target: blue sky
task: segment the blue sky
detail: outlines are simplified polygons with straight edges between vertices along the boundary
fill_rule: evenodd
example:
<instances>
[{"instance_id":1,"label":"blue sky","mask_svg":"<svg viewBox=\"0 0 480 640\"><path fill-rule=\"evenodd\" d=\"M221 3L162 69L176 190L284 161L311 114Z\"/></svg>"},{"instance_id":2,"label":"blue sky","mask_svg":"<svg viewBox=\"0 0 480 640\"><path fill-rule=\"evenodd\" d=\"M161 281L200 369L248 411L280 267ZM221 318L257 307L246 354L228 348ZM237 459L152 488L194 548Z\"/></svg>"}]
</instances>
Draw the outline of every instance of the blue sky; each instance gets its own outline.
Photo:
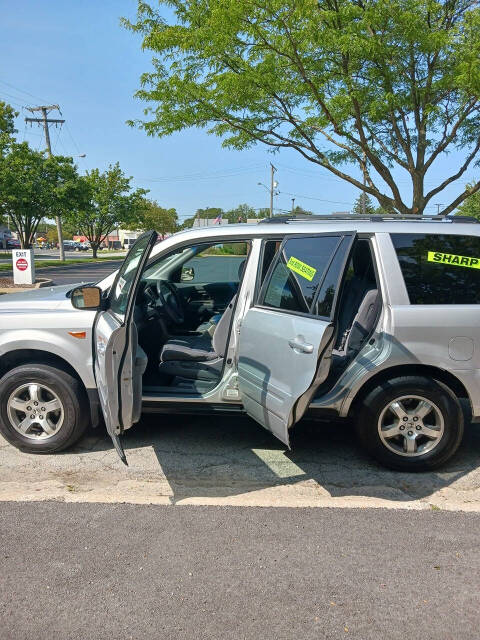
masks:
<instances>
[{"instance_id":1,"label":"blue sky","mask_svg":"<svg viewBox=\"0 0 480 640\"><path fill-rule=\"evenodd\" d=\"M222 148L220 139L196 130L189 130L162 140L148 138L144 132L127 126L124 121L140 116L143 105L133 97L141 73L150 68L150 55L141 51L139 37L123 29L118 22L121 16L134 18L137 6L135 0L16 0L0 0L0 98L11 103L20 113L17 124L19 138L25 138L35 148L44 148L42 132L38 127L25 126L22 107L38 105L44 102L60 105L67 126L51 132L54 153L69 155L87 154L85 159L75 158L81 172L98 166L102 170L118 160L125 173L134 177L135 185L150 189L150 196L163 206L176 208L181 218L191 216L198 207L219 206L227 210L244 201L256 208L268 206L268 193L256 183L269 181L269 161L276 165L280 193L275 202L277 209L290 209L293 195L297 204L318 213L349 210L358 194L358 190L305 160L291 149L272 156L263 146L243 152L228 151ZM459 185L438 196L433 202L447 203L474 173L470 170ZM444 175L462 156L455 153L442 159L437 176ZM401 176L398 183L406 189L407 177ZM430 176L428 186L438 183L434 176ZM432 204L426 211L432 213L437 210Z\"/></svg>"}]
</instances>

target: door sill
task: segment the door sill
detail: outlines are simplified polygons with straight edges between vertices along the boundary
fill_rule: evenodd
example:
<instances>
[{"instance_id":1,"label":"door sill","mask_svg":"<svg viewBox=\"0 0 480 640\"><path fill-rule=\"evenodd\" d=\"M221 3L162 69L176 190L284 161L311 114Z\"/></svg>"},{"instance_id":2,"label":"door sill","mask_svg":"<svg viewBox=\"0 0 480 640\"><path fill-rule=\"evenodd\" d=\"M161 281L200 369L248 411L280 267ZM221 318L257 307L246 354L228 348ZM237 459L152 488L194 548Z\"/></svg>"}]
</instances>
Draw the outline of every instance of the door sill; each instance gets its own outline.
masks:
<instances>
[{"instance_id":1,"label":"door sill","mask_svg":"<svg viewBox=\"0 0 480 640\"><path fill-rule=\"evenodd\" d=\"M242 404L226 403L209 403L203 400L198 399L188 402L180 402L184 398L179 398L176 401L171 398L160 397L156 398L150 395L142 397L142 413L167 413L190 414L244 414L245 412Z\"/></svg>"}]
</instances>

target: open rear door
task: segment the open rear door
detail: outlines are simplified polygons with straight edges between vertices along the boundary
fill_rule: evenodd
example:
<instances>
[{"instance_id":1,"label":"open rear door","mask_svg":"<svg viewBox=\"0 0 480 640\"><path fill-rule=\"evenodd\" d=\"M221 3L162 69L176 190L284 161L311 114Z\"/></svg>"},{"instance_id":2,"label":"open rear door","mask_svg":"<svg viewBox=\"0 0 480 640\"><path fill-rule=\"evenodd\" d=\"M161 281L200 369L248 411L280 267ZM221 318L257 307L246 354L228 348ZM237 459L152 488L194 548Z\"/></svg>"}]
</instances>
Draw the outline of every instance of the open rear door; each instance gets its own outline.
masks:
<instances>
[{"instance_id":1,"label":"open rear door","mask_svg":"<svg viewBox=\"0 0 480 640\"><path fill-rule=\"evenodd\" d=\"M326 379L330 370L331 354L335 338L335 314L340 284L355 236L354 231L329 234L287 236L269 270L255 306L249 309L242 321L239 342L238 371L239 387L246 412L289 447L289 428L302 417L316 390Z\"/></svg>"},{"instance_id":2,"label":"open rear door","mask_svg":"<svg viewBox=\"0 0 480 640\"><path fill-rule=\"evenodd\" d=\"M138 284L144 267L157 238L157 232L151 231L142 235L131 248L121 267L113 284L109 297L107 310L98 314L94 334L95 366L96 381L107 430L122 461L126 464L126 458L119 436L141 418L142 377L147 364L147 356L138 344L137 329L133 320L133 313Z\"/></svg>"}]
</instances>

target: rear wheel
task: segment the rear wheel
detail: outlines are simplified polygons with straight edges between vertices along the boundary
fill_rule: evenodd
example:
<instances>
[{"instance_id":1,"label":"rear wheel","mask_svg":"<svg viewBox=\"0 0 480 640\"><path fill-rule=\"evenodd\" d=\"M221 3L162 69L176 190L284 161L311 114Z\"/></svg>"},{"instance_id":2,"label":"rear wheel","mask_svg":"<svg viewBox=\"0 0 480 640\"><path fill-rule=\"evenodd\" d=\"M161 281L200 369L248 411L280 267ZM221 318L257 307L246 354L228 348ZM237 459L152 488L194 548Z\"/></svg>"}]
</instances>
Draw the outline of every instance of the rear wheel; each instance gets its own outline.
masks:
<instances>
[{"instance_id":1,"label":"rear wheel","mask_svg":"<svg viewBox=\"0 0 480 640\"><path fill-rule=\"evenodd\" d=\"M372 391L364 400L357 419L356 428L360 441L370 454L385 466L398 470L409 471L425 471L436 468L444 463L456 452L463 436L464 424L463 414L458 400L450 389L441 382L422 377L411 376L396 378L386 382Z\"/></svg>"},{"instance_id":2,"label":"rear wheel","mask_svg":"<svg viewBox=\"0 0 480 640\"><path fill-rule=\"evenodd\" d=\"M79 381L63 370L43 364L23 365L11 370L0 380L0 432L12 444L23 451L34 453L50 453L64 449L70 446L80 438L88 425L88 400L84 390Z\"/></svg>"}]
</instances>

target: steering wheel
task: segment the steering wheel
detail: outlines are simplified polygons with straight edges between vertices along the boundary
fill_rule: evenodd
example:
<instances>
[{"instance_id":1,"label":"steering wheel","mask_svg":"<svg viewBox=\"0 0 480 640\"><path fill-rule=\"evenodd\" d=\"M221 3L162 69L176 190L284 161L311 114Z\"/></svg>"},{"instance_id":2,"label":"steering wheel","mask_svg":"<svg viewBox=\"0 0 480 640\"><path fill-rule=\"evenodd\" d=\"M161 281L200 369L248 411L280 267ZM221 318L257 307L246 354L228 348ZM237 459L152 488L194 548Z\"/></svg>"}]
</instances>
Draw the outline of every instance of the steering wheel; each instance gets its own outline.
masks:
<instances>
[{"instance_id":1,"label":"steering wheel","mask_svg":"<svg viewBox=\"0 0 480 640\"><path fill-rule=\"evenodd\" d=\"M171 321L175 324L184 324L185 316L181 297L175 285L165 280L158 280L157 283L158 305L162 307L163 310Z\"/></svg>"}]
</instances>

